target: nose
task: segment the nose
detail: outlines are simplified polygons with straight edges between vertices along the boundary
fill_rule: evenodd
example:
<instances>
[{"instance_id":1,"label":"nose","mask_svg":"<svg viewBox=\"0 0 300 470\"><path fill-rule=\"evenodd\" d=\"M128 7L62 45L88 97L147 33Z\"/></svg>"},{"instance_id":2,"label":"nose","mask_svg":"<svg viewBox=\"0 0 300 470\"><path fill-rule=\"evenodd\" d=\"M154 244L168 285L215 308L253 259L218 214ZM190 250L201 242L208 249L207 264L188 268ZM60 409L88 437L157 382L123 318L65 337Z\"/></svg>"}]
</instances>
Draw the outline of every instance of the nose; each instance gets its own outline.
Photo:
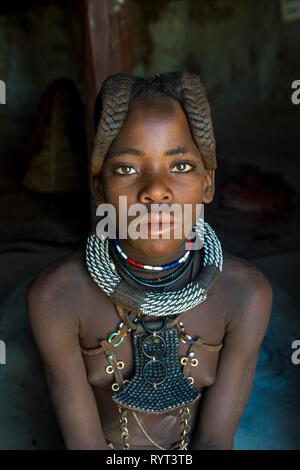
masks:
<instances>
[{"instance_id":1,"label":"nose","mask_svg":"<svg viewBox=\"0 0 300 470\"><path fill-rule=\"evenodd\" d=\"M171 189L163 179L153 175L148 177L139 193L139 202L144 204L155 203L171 203L173 199L173 195Z\"/></svg>"}]
</instances>

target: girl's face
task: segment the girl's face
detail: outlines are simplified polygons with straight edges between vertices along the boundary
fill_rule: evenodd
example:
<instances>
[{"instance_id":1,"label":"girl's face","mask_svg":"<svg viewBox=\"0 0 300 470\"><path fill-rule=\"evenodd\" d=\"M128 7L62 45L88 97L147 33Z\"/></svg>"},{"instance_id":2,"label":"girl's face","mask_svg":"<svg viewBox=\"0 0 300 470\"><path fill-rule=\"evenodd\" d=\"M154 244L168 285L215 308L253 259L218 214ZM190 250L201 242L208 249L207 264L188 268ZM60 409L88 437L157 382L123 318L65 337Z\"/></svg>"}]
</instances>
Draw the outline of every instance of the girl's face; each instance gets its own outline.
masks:
<instances>
[{"instance_id":1,"label":"girl's face","mask_svg":"<svg viewBox=\"0 0 300 470\"><path fill-rule=\"evenodd\" d=\"M175 203L183 208L183 204L191 204L192 210L191 229L196 220L196 204L207 203L212 201L214 189L213 178L213 171L205 169L201 157L193 140L186 116L179 103L171 98L159 98L139 97L131 103L125 121L119 134L114 141L104 161L101 174L93 179L97 205L103 202L112 204L119 214L119 196L126 196L128 208L131 204L140 203L144 204L150 213L151 205L165 203L169 206ZM163 239L161 232L166 226L148 223L149 236L147 239L120 239L121 246L130 257L143 263L163 264L175 259L185 251L185 237L178 239L174 238L174 224L170 223L170 239ZM156 235L160 239L151 239L151 233ZM135 217L127 217L128 223Z\"/></svg>"}]
</instances>

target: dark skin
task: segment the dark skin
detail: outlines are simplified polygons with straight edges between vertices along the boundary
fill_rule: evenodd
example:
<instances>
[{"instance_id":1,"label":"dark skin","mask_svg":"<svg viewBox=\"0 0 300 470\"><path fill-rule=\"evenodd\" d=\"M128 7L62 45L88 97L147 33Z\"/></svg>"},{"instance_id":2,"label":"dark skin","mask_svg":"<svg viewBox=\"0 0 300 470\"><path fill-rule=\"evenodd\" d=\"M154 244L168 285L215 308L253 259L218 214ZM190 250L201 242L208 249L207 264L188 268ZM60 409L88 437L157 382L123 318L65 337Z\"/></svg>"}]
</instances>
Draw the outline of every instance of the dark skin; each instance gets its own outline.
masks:
<instances>
[{"instance_id":1,"label":"dark skin","mask_svg":"<svg viewBox=\"0 0 300 470\"><path fill-rule=\"evenodd\" d=\"M118 410L111 398L112 377L105 372L106 360L103 354L92 357L83 357L79 347L92 348L97 346L99 337L106 337L119 324L119 318L111 301L90 278L84 263L84 252L77 252L59 261L38 276L28 292L28 310L34 336L42 357L53 403L67 449L110 449L107 441L114 441L115 447L122 448L119 429ZM224 347L219 353L200 350L198 356L199 363L193 372L195 388L202 390L202 397L191 408L192 439L189 449L232 449L234 434L251 390L259 349L269 321L272 302L272 291L269 283L262 273L249 263L225 252L223 270L212 287L207 300L189 311L184 321L186 331L193 335L202 337L206 343L214 345L224 342ZM118 207L118 195L127 195L129 204L141 202L149 207L153 203L211 203L214 192L214 175L212 170L206 170L192 137L187 119L179 103L172 99L137 98L131 105L126 120L105 161L102 172L93 179L96 203L109 202ZM136 261L163 264L175 259L184 252L184 240L122 240L122 248ZM167 448L180 439L178 411L161 415L138 414L146 430L160 446ZM155 448L143 434L130 412L128 422L131 448ZM129 335L118 348L117 355L125 364L123 378L131 378L133 371L132 345ZM180 343L179 355L187 352L187 345Z\"/></svg>"}]
</instances>

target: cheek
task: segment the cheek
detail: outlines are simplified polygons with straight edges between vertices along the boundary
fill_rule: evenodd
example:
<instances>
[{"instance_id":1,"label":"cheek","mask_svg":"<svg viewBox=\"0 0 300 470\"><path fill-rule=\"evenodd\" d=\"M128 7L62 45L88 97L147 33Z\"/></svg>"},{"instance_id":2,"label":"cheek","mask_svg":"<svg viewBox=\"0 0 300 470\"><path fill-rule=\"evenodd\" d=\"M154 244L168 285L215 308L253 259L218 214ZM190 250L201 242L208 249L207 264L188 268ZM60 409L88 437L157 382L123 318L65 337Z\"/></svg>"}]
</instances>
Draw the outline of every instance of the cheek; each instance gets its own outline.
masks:
<instances>
[{"instance_id":1,"label":"cheek","mask_svg":"<svg viewBox=\"0 0 300 470\"><path fill-rule=\"evenodd\" d=\"M123 204L121 208L122 213L124 209L124 205L125 204L127 208L133 204L137 202L137 196L134 184L129 185L124 183L121 178L113 177L109 179L106 179L103 185L103 196L105 203L112 204L117 212L119 210L120 204ZM125 203L124 200L120 201L120 197L125 197L126 197Z\"/></svg>"},{"instance_id":2,"label":"cheek","mask_svg":"<svg viewBox=\"0 0 300 470\"><path fill-rule=\"evenodd\" d=\"M198 175L196 175L182 183L181 187L176 194L176 198L182 207L183 218L182 221L187 230L190 231L197 220L199 216L203 217L203 198L204 186L202 178Z\"/></svg>"},{"instance_id":3,"label":"cheek","mask_svg":"<svg viewBox=\"0 0 300 470\"><path fill-rule=\"evenodd\" d=\"M138 202L137 201L135 195L133 191L127 192L126 192L120 188L114 187L113 190L111 186L104 190L104 199L106 203L111 204L117 209L118 207L119 209L120 204L126 204L126 208ZM125 196L125 201L124 199Z\"/></svg>"},{"instance_id":4,"label":"cheek","mask_svg":"<svg viewBox=\"0 0 300 470\"><path fill-rule=\"evenodd\" d=\"M126 213L127 214L128 208L133 204L137 202L135 193L132 186L127 189L122 180L122 178L109 178L111 179L106 179L103 185L103 199L106 204L110 204L114 207L115 211L116 223L119 227L119 219L121 215L123 221ZM124 201L124 195L126 199Z\"/></svg>"},{"instance_id":5,"label":"cheek","mask_svg":"<svg viewBox=\"0 0 300 470\"><path fill-rule=\"evenodd\" d=\"M176 198L179 202L187 204L188 203L192 204L201 203L202 201L204 186L203 179L196 175L195 176L189 177L182 181L178 184L178 188L176 190Z\"/></svg>"}]
</instances>

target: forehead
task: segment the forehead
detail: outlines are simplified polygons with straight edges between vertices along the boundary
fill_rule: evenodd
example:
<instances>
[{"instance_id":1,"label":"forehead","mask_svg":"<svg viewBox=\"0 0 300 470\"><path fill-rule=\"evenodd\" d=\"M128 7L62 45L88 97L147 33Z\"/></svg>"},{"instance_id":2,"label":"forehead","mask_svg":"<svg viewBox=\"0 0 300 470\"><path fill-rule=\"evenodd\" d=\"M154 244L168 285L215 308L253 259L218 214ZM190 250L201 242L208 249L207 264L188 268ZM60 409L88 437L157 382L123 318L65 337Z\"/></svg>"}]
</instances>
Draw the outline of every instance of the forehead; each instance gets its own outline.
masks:
<instances>
[{"instance_id":1,"label":"forehead","mask_svg":"<svg viewBox=\"0 0 300 470\"><path fill-rule=\"evenodd\" d=\"M185 118L185 114L182 108L180 103L176 100L170 97L166 96L153 96L149 97L141 97L137 98L130 102L129 109L126 117L126 121L132 121L136 119L139 120L144 119L148 120L155 119L160 120L183 119Z\"/></svg>"},{"instance_id":2,"label":"forehead","mask_svg":"<svg viewBox=\"0 0 300 470\"><path fill-rule=\"evenodd\" d=\"M128 112L117 140L124 138L142 139L149 138L153 139L158 136L168 139L179 139L192 140L189 124L186 115L178 101L170 97L152 97L140 97L135 99L130 103Z\"/></svg>"}]
</instances>

